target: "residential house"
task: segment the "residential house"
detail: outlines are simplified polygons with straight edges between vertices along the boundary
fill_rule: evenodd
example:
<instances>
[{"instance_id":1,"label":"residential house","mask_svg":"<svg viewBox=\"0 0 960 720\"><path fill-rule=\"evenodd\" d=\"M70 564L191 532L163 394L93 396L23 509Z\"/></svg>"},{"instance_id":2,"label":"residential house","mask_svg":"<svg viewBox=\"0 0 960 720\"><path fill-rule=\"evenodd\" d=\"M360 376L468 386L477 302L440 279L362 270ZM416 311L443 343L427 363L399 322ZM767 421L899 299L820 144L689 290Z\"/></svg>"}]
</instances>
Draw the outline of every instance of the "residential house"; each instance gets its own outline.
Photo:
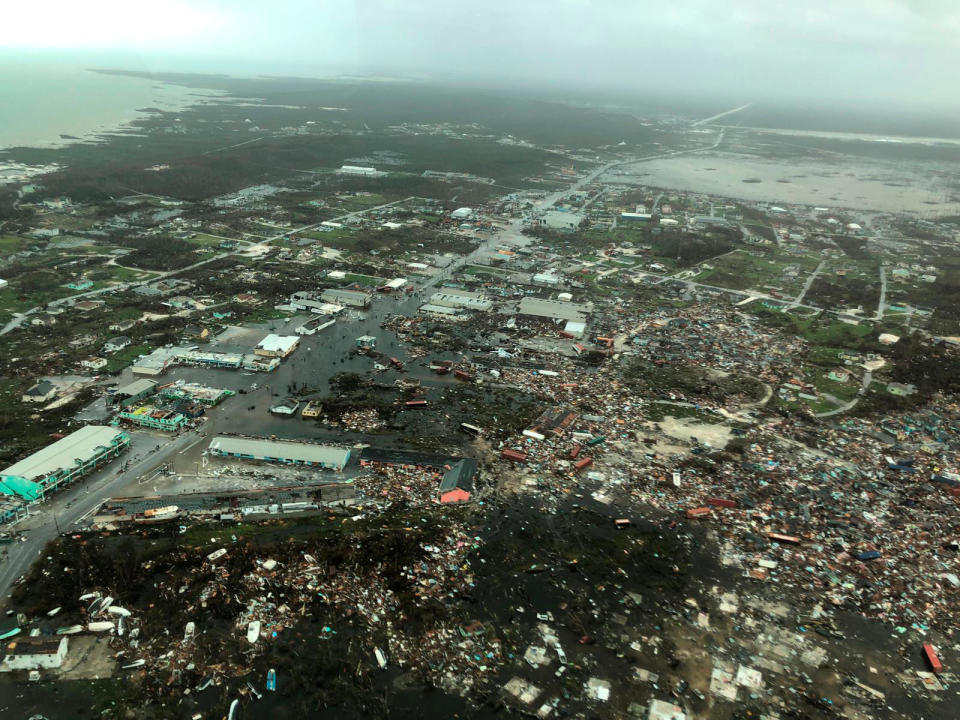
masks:
<instances>
[{"instance_id":1,"label":"residential house","mask_svg":"<svg viewBox=\"0 0 960 720\"><path fill-rule=\"evenodd\" d=\"M57 324L57 319L54 315L47 313L39 314L31 318L30 323L33 326L38 326L49 327Z\"/></svg>"},{"instance_id":2,"label":"residential house","mask_svg":"<svg viewBox=\"0 0 960 720\"><path fill-rule=\"evenodd\" d=\"M80 366L86 369L95 370L99 370L106 367L108 362L105 358L93 356L80 361Z\"/></svg>"},{"instance_id":3,"label":"residential house","mask_svg":"<svg viewBox=\"0 0 960 720\"><path fill-rule=\"evenodd\" d=\"M183 331L183 338L190 340L197 340L204 341L208 340L210 336L210 332L208 328L192 324L186 326Z\"/></svg>"},{"instance_id":4,"label":"residential house","mask_svg":"<svg viewBox=\"0 0 960 720\"><path fill-rule=\"evenodd\" d=\"M892 382L887 385L887 391L894 395L904 397L915 394L917 390L916 386L912 384L905 384L894 382Z\"/></svg>"},{"instance_id":5,"label":"residential house","mask_svg":"<svg viewBox=\"0 0 960 720\"><path fill-rule=\"evenodd\" d=\"M72 348L81 348L95 344L98 336L90 334L84 334L74 338L68 342L68 346Z\"/></svg>"},{"instance_id":6,"label":"residential house","mask_svg":"<svg viewBox=\"0 0 960 720\"><path fill-rule=\"evenodd\" d=\"M29 403L45 403L51 401L57 396L58 390L56 386L48 380L43 379L27 390L22 396L22 402Z\"/></svg>"},{"instance_id":7,"label":"residential house","mask_svg":"<svg viewBox=\"0 0 960 720\"><path fill-rule=\"evenodd\" d=\"M109 325L108 328L111 332L123 333L127 332L137 325L137 319L127 319Z\"/></svg>"},{"instance_id":8,"label":"residential house","mask_svg":"<svg viewBox=\"0 0 960 720\"><path fill-rule=\"evenodd\" d=\"M128 347L132 341L130 337L121 335L120 336L116 336L108 340L104 346L104 353L113 353Z\"/></svg>"},{"instance_id":9,"label":"residential house","mask_svg":"<svg viewBox=\"0 0 960 720\"><path fill-rule=\"evenodd\" d=\"M201 307L201 304L187 296L180 295L171 298L163 304L173 308L193 310Z\"/></svg>"}]
</instances>

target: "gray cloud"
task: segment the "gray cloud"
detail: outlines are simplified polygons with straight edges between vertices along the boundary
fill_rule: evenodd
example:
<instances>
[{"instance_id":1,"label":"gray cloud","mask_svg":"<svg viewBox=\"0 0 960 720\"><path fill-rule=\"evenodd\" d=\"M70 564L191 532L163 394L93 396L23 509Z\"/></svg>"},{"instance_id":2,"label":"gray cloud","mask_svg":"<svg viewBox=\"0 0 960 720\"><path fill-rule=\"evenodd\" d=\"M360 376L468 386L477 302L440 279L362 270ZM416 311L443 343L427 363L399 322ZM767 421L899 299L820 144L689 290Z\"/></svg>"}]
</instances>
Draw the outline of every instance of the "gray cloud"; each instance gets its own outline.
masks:
<instances>
[{"instance_id":1,"label":"gray cloud","mask_svg":"<svg viewBox=\"0 0 960 720\"><path fill-rule=\"evenodd\" d=\"M707 93L751 99L757 96L879 101L931 105L954 104L954 67L960 55L960 4L952 0L686 0L491 0L470 3L453 0L288 0L271 4L256 0L192 0L187 4L212 22L201 39L188 35L127 43L123 50L136 50L145 63L226 71L301 74L371 72L490 82L534 83L545 87L590 86L627 92ZM98 0L90 0L84 11L96 13Z\"/></svg>"}]
</instances>

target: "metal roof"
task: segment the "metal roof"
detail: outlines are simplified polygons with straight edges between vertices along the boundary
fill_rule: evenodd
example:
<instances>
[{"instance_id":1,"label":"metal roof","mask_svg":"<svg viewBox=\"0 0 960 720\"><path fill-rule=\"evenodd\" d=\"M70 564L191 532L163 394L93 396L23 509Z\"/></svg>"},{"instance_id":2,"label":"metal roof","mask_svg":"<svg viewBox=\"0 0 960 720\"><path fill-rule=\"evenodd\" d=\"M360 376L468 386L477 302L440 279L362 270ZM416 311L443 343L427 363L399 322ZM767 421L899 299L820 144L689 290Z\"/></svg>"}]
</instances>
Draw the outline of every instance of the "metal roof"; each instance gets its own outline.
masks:
<instances>
[{"instance_id":1,"label":"metal roof","mask_svg":"<svg viewBox=\"0 0 960 720\"><path fill-rule=\"evenodd\" d=\"M520 300L518 314L580 322L584 322L592 309L591 305L583 305L569 302L529 297L525 297Z\"/></svg>"},{"instance_id":2,"label":"metal roof","mask_svg":"<svg viewBox=\"0 0 960 720\"><path fill-rule=\"evenodd\" d=\"M87 460L101 447L109 447L116 438L124 433L115 427L96 425L89 425L54 443L0 472L0 476L14 476L32 480L44 477L55 471L73 467L77 461Z\"/></svg>"},{"instance_id":3,"label":"metal roof","mask_svg":"<svg viewBox=\"0 0 960 720\"><path fill-rule=\"evenodd\" d=\"M156 387L157 383L154 381L146 379L138 379L125 386L118 388L116 392L117 395L135 396L152 390Z\"/></svg>"},{"instance_id":4,"label":"metal roof","mask_svg":"<svg viewBox=\"0 0 960 720\"><path fill-rule=\"evenodd\" d=\"M354 299L364 299L369 300L373 297L371 294L363 291L348 289L331 288L321 292L321 299L325 296L332 297L336 297Z\"/></svg>"},{"instance_id":5,"label":"metal roof","mask_svg":"<svg viewBox=\"0 0 960 720\"><path fill-rule=\"evenodd\" d=\"M473 458L463 458L444 474L439 487L439 492L444 493L459 488L467 492L472 492L473 488L473 483L478 467L477 461Z\"/></svg>"},{"instance_id":6,"label":"metal roof","mask_svg":"<svg viewBox=\"0 0 960 720\"><path fill-rule=\"evenodd\" d=\"M238 456L250 456L256 459L271 459L343 467L349 459L350 451L344 448L296 442L274 441L263 439L241 438L218 436L211 441L209 447L211 451Z\"/></svg>"},{"instance_id":7,"label":"metal roof","mask_svg":"<svg viewBox=\"0 0 960 720\"><path fill-rule=\"evenodd\" d=\"M282 336L274 334L270 334L262 339L256 348L270 352L278 352L287 353L299 343L299 337L295 336Z\"/></svg>"}]
</instances>

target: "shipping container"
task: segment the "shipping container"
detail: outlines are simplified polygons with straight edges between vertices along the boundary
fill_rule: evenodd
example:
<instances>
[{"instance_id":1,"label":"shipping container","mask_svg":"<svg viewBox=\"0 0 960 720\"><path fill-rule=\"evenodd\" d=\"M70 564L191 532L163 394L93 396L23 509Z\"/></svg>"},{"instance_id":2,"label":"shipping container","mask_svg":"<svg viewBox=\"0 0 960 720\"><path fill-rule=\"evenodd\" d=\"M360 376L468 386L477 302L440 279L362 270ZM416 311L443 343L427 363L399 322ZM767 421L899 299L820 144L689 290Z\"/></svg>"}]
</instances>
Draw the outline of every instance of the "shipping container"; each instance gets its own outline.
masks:
<instances>
[{"instance_id":1,"label":"shipping container","mask_svg":"<svg viewBox=\"0 0 960 720\"><path fill-rule=\"evenodd\" d=\"M474 425L466 423L460 423L460 430L474 437L478 437L482 433L481 428Z\"/></svg>"},{"instance_id":2,"label":"shipping container","mask_svg":"<svg viewBox=\"0 0 960 720\"><path fill-rule=\"evenodd\" d=\"M574 460L578 457L582 449L581 445L577 444L570 450L569 459Z\"/></svg>"},{"instance_id":3,"label":"shipping container","mask_svg":"<svg viewBox=\"0 0 960 720\"><path fill-rule=\"evenodd\" d=\"M709 498L707 501L708 505L719 507L730 508L735 508L737 505L736 501L734 500L719 498Z\"/></svg>"},{"instance_id":4,"label":"shipping container","mask_svg":"<svg viewBox=\"0 0 960 720\"><path fill-rule=\"evenodd\" d=\"M771 532L767 534L768 539L779 542L791 544L800 544L800 538L796 536L791 536L779 533Z\"/></svg>"},{"instance_id":5,"label":"shipping container","mask_svg":"<svg viewBox=\"0 0 960 720\"><path fill-rule=\"evenodd\" d=\"M591 465L592 463L592 457L586 456L577 461L574 466L575 471L579 471Z\"/></svg>"},{"instance_id":6,"label":"shipping container","mask_svg":"<svg viewBox=\"0 0 960 720\"><path fill-rule=\"evenodd\" d=\"M933 672L938 674L943 671L943 666L934 649L934 647L930 644L923 644L923 652L926 660Z\"/></svg>"},{"instance_id":7,"label":"shipping container","mask_svg":"<svg viewBox=\"0 0 960 720\"><path fill-rule=\"evenodd\" d=\"M695 519L708 516L711 514L711 508L704 506L702 507L694 508L686 510L686 517L689 519Z\"/></svg>"},{"instance_id":8,"label":"shipping container","mask_svg":"<svg viewBox=\"0 0 960 720\"><path fill-rule=\"evenodd\" d=\"M504 449L501 453L501 458L511 460L518 462L526 462L527 456L526 454L521 452L515 451L511 449Z\"/></svg>"},{"instance_id":9,"label":"shipping container","mask_svg":"<svg viewBox=\"0 0 960 720\"><path fill-rule=\"evenodd\" d=\"M596 436L587 441L586 445L592 447L605 442L605 436Z\"/></svg>"},{"instance_id":10,"label":"shipping container","mask_svg":"<svg viewBox=\"0 0 960 720\"><path fill-rule=\"evenodd\" d=\"M458 379L466 381L471 381L474 379L472 375L466 371L460 370L454 370L454 376Z\"/></svg>"},{"instance_id":11,"label":"shipping container","mask_svg":"<svg viewBox=\"0 0 960 720\"><path fill-rule=\"evenodd\" d=\"M428 404L426 400L415 400L407 401L405 404L406 407L422 407Z\"/></svg>"}]
</instances>

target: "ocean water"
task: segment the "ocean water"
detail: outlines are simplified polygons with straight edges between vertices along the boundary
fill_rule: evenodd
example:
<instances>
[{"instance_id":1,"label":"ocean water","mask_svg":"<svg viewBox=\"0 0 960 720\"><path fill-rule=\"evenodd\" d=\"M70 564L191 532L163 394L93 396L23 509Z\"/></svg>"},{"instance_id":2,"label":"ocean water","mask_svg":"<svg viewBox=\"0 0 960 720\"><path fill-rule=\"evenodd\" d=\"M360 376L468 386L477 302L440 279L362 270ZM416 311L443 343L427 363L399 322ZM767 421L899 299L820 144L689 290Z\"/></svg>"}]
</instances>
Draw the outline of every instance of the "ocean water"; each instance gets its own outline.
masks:
<instances>
[{"instance_id":1,"label":"ocean water","mask_svg":"<svg viewBox=\"0 0 960 720\"><path fill-rule=\"evenodd\" d=\"M51 146L69 142L62 135L81 137L118 128L139 116L138 110L144 108L178 109L199 101L198 91L181 86L161 84L153 80L104 74L92 71L89 63L97 59L86 57L51 57L7 52L0 54L0 149L12 146Z\"/></svg>"}]
</instances>

